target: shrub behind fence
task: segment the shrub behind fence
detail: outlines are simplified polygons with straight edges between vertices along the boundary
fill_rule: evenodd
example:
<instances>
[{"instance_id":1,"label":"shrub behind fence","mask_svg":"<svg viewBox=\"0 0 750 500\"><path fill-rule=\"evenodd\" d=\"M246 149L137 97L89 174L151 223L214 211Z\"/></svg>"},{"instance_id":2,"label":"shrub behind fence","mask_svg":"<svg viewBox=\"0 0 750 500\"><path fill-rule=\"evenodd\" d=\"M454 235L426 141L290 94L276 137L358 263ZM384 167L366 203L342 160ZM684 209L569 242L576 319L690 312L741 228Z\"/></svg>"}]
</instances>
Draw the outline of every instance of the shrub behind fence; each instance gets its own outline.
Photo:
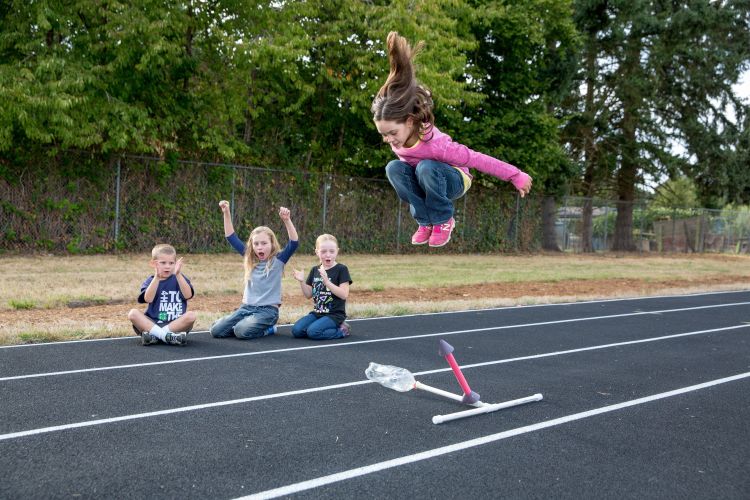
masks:
<instances>
[{"instance_id":1,"label":"shrub behind fence","mask_svg":"<svg viewBox=\"0 0 750 500\"><path fill-rule=\"evenodd\" d=\"M34 168L12 180L0 180L0 234L3 249L18 251L42 251L77 253L93 253L123 251L147 251L158 242L171 242L182 252L227 252L218 200L230 200L237 235L244 240L254 226L267 225L274 229L282 242L287 240L278 213L278 206L288 206L299 233L303 251L312 251L316 236L326 231L335 235L346 252L379 253L403 253L417 251L410 243L410 237L416 226L405 203L400 202L388 181L308 172L266 169L235 165L188 162L167 163L147 158L123 157L104 167L86 168L85 174L77 175L75 167L49 172ZM457 227L449 249L456 252L531 251L538 249L541 229L539 195L519 199L510 186L484 186L477 182L466 196L456 202Z\"/></svg>"},{"instance_id":2,"label":"shrub behind fence","mask_svg":"<svg viewBox=\"0 0 750 500\"><path fill-rule=\"evenodd\" d=\"M67 167L47 172L42 167L25 169L14 179L0 179L0 250L93 253L124 251L145 252L158 242L171 242L182 252L227 252L218 200L230 199L238 237L245 239L253 227L266 224L277 232L281 241L287 240L278 213L278 206L288 206L300 236L303 251L311 252L317 235L326 232L336 235L346 252L391 254L425 251L410 244L410 236L416 226L405 203L400 202L387 180L297 171L267 169L236 165L188 162L166 163L151 158L123 157L103 167L92 158L67 158ZM456 228L448 252L529 252L539 250L541 238L541 195L537 192L522 199L508 186L484 185L477 181L465 196L456 201ZM638 201L633 208L633 239L639 252L697 253L702 252L747 253L750 246L750 213L746 210L726 210L659 208ZM558 206L555 227L559 248L567 252L582 252L583 212L586 203L592 206L591 246L595 252L611 250L618 203L612 200L565 197Z\"/></svg>"}]
</instances>

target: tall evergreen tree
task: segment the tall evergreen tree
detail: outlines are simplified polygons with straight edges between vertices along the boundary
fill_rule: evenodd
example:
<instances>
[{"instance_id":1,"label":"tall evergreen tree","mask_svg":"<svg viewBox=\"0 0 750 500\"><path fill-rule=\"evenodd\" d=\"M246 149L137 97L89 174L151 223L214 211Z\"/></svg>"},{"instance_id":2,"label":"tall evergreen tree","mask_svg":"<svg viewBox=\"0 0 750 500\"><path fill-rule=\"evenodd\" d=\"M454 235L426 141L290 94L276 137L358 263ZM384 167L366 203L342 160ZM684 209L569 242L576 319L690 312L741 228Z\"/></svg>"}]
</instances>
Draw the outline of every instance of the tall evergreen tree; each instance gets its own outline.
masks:
<instances>
[{"instance_id":1,"label":"tall evergreen tree","mask_svg":"<svg viewBox=\"0 0 750 500\"><path fill-rule=\"evenodd\" d=\"M715 2L707 0L668 2L652 0L576 0L577 21L581 30L586 34L585 65L581 75L586 91L579 94L575 107L585 110L580 121L584 139L579 143L568 133L571 146L585 162L586 174L583 179L583 194L590 195L603 190L602 179L613 179L618 209L613 246L614 250L633 250L632 223L637 184L643 183L645 175L657 176L690 170L690 162L673 152L674 141L682 141L710 172L719 162L707 160L720 155L727 161L728 130L725 108L728 102L738 104L731 88L748 60L748 3L739 1ZM582 13L592 12L601 22L597 24Z\"/></svg>"}]
</instances>

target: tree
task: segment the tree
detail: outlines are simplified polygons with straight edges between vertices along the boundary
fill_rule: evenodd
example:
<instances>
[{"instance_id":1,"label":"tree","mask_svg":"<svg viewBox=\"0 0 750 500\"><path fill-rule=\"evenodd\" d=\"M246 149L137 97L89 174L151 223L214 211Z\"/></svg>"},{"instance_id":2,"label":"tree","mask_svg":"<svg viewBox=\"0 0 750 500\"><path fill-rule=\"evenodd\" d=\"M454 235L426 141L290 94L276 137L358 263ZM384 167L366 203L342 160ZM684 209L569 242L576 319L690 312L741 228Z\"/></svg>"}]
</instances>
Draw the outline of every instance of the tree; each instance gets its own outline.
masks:
<instances>
[{"instance_id":1,"label":"tree","mask_svg":"<svg viewBox=\"0 0 750 500\"><path fill-rule=\"evenodd\" d=\"M652 201L652 206L664 208L695 208L699 207L697 192L694 181L686 177L677 177L668 180L659 186L655 191L654 197Z\"/></svg>"},{"instance_id":2,"label":"tree","mask_svg":"<svg viewBox=\"0 0 750 500\"><path fill-rule=\"evenodd\" d=\"M625 1L577 0L576 5L579 12L595 11L606 21L593 29L595 35L587 39L596 58L598 78L586 81L597 85L593 96L602 96L595 113L608 114L607 128L588 144L607 146L594 148L586 158L586 166L592 170L582 183L587 193L592 193L590 184L597 179L613 178L618 207L613 245L614 250L633 250L632 231L632 211L637 191L636 185L643 182L645 173L657 177L683 171L695 175L688 159L672 152L674 141L683 141L702 165L717 165L728 160L729 127L721 103L737 103L731 88L748 59L748 6L746 2L712 2L708 0L669 2L650 0ZM585 28L583 16L578 16L579 26ZM585 98L579 94L574 102L580 102ZM591 117L582 121L591 127Z\"/></svg>"},{"instance_id":3,"label":"tree","mask_svg":"<svg viewBox=\"0 0 750 500\"><path fill-rule=\"evenodd\" d=\"M543 249L558 250L554 226L555 216L554 198L577 172L560 145L559 132L561 124L566 117L560 115L560 103L570 90L575 67L574 61L578 40L571 16L571 2L550 0L529 1L478 1L470 25L472 35L479 43L469 54L467 77L469 88L486 96L479 106L464 105L462 117L451 119L449 128L456 128L470 146L519 166L534 178L534 189L546 196L543 211Z\"/></svg>"},{"instance_id":4,"label":"tree","mask_svg":"<svg viewBox=\"0 0 750 500\"><path fill-rule=\"evenodd\" d=\"M225 97L238 94L225 73L212 71L221 67L219 55L227 56L223 62L232 68L233 40L221 39L223 20L252 12L253 2L233 2L234 11L219 8L211 2L165 2L94 3L82 0L74 2L52 0L45 2L12 2L0 15L2 26L0 33L0 100L0 151L13 148L16 143L11 139L20 139L35 147L76 148L104 153L145 152L162 156L168 151L211 150L230 158L243 145L235 136L232 123L238 119L232 100Z\"/></svg>"}]
</instances>

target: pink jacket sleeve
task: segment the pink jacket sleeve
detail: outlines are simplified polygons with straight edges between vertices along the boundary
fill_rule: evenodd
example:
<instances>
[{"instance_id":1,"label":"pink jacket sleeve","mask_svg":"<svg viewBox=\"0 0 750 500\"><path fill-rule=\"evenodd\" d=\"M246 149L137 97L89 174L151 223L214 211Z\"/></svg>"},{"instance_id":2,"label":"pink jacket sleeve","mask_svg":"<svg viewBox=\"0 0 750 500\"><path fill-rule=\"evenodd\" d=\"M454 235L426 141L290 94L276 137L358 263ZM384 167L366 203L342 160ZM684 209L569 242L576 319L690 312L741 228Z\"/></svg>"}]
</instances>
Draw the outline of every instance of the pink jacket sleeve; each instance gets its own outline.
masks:
<instances>
[{"instance_id":1,"label":"pink jacket sleeve","mask_svg":"<svg viewBox=\"0 0 750 500\"><path fill-rule=\"evenodd\" d=\"M459 167L468 168L473 168L479 171L510 182L518 189L525 185L530 176L511 164L502 161L483 153L477 152L459 143L455 142L448 136L443 134L439 141L434 144L436 156L436 160Z\"/></svg>"}]
</instances>

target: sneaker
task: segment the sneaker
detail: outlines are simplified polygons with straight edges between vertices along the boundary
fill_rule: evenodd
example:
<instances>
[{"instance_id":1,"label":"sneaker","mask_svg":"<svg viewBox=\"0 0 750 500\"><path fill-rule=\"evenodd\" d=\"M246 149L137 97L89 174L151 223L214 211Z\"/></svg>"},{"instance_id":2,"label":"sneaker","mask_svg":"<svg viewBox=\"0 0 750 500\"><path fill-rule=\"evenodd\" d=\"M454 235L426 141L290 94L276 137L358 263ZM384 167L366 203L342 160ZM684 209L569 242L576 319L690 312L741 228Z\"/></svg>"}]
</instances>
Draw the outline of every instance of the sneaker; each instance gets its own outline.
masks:
<instances>
[{"instance_id":1,"label":"sneaker","mask_svg":"<svg viewBox=\"0 0 750 500\"><path fill-rule=\"evenodd\" d=\"M339 330L342 334L342 338L349 337L351 334L351 329L349 324L343 321L339 327Z\"/></svg>"},{"instance_id":2,"label":"sneaker","mask_svg":"<svg viewBox=\"0 0 750 500\"><path fill-rule=\"evenodd\" d=\"M433 226L424 226L420 225L415 233L412 235L411 242L414 245L421 245L427 243L430 239L431 234L433 230Z\"/></svg>"},{"instance_id":3,"label":"sneaker","mask_svg":"<svg viewBox=\"0 0 750 500\"><path fill-rule=\"evenodd\" d=\"M148 332L143 332L141 333L142 345L145 345L143 346L151 345L155 344L159 342L159 339Z\"/></svg>"},{"instance_id":4,"label":"sneaker","mask_svg":"<svg viewBox=\"0 0 750 500\"><path fill-rule=\"evenodd\" d=\"M429 239L429 247L441 247L448 243L450 239L452 231L455 226L455 220L452 218L445 223L434 226L432 233Z\"/></svg>"},{"instance_id":5,"label":"sneaker","mask_svg":"<svg viewBox=\"0 0 750 500\"><path fill-rule=\"evenodd\" d=\"M277 327L276 325L272 325L265 330L264 335L265 336L269 336L273 335L277 333Z\"/></svg>"},{"instance_id":6,"label":"sneaker","mask_svg":"<svg viewBox=\"0 0 750 500\"><path fill-rule=\"evenodd\" d=\"M187 334L180 332L177 333L171 332L166 335L165 340L167 344L184 346L187 345Z\"/></svg>"}]
</instances>

